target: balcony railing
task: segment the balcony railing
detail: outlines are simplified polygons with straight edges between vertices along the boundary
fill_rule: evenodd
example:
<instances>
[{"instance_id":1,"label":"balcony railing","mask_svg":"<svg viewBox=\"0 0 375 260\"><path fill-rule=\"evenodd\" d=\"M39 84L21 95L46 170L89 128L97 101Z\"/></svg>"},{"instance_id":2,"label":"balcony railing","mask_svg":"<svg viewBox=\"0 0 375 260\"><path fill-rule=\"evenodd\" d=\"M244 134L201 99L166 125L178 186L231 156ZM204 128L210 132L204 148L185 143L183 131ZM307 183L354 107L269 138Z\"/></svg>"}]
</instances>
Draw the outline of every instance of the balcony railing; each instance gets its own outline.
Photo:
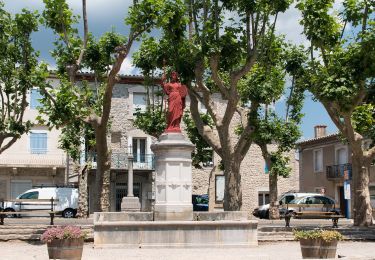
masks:
<instances>
[{"instance_id":1,"label":"balcony railing","mask_svg":"<svg viewBox=\"0 0 375 260\"><path fill-rule=\"evenodd\" d=\"M133 170L154 170L155 168L154 154L142 154L140 155L135 155L133 158ZM111 156L111 169L128 169L128 154L124 153L112 153ZM97 164L96 163L96 154L92 154L94 155L90 156L92 159L92 166L95 170Z\"/></svg>"},{"instance_id":2,"label":"balcony railing","mask_svg":"<svg viewBox=\"0 0 375 260\"><path fill-rule=\"evenodd\" d=\"M336 180L350 180L352 177L352 165L349 163L345 164L335 165L327 166L326 169L326 173L327 179Z\"/></svg>"}]
</instances>

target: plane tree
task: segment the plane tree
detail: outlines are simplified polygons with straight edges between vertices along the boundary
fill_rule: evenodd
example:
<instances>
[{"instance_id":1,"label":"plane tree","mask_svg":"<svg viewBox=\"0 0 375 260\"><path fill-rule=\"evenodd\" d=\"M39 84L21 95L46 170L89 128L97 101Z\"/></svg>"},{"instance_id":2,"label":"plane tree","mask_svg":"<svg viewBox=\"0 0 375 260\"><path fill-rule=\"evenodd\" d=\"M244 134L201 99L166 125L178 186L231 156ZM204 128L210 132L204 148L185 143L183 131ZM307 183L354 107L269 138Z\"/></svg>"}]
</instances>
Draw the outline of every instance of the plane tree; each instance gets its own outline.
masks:
<instances>
[{"instance_id":1,"label":"plane tree","mask_svg":"<svg viewBox=\"0 0 375 260\"><path fill-rule=\"evenodd\" d=\"M221 1L217 0L209 1L186 0L185 5L186 24L180 27L164 28L161 39L151 38L145 41L135 61L136 65L146 71L152 71L156 68L163 69L165 64L178 71L182 79L189 89L191 115L197 130L207 143L222 160L225 178L224 210L240 210L242 205L242 194L240 169L241 163L254 140L253 134L257 129L257 120L264 101L255 98L245 105L241 97L240 86L258 70L260 60L267 64L266 68L272 68L272 59L266 60L274 51L276 38L275 30L278 14L285 11L293 1L253 1L231 0ZM277 101L284 91L279 88L271 88L267 84L267 88L261 88L262 95L272 97ZM212 126L204 122L200 116L199 103L204 105L212 122ZM222 106L218 107L213 98L218 92L224 101ZM242 131L237 132L239 123ZM153 63L145 62L152 59ZM254 89L258 86L252 85Z\"/></svg>"},{"instance_id":2,"label":"plane tree","mask_svg":"<svg viewBox=\"0 0 375 260\"><path fill-rule=\"evenodd\" d=\"M374 20L375 10L375 2L370 0L344 0L340 10L333 9L334 0L315 1L311 0L300 0L297 7L302 13L301 23L304 29L304 33L311 44L309 48L310 55L303 77L306 89L312 93L315 99L321 102L343 138L350 148L352 155L352 194L354 226L368 226L372 224L372 211L369 190L369 169L375 158L374 138L375 134L375 110L373 97L375 89L375 24ZM367 146L365 140L373 140Z\"/></svg>"},{"instance_id":3,"label":"plane tree","mask_svg":"<svg viewBox=\"0 0 375 260\"><path fill-rule=\"evenodd\" d=\"M33 49L31 39L32 33L38 31L38 14L25 9L20 13L13 16L4 9L4 5L0 0L0 154L12 146L21 136L29 131L32 124L31 120L26 120L24 116L25 110L29 104L27 97L33 87L43 84L46 76L46 64L38 64L38 53Z\"/></svg>"},{"instance_id":4,"label":"plane tree","mask_svg":"<svg viewBox=\"0 0 375 260\"><path fill-rule=\"evenodd\" d=\"M56 36L55 47L52 54L56 61L58 82L57 86L52 84L41 89L45 101L42 110L50 118L46 123L52 126L63 127L77 120L89 124L94 131L96 151L97 166L95 178L95 190L98 191L95 201L96 210L108 211L110 202L110 180L111 154L107 141L110 118L112 94L113 89L118 80L118 74L125 59L128 55L134 42L155 27L169 26L173 21L173 25L178 26L174 17L179 17L180 1L146 0L134 1L125 20L125 24L131 28L127 36L121 35L113 30L105 33L98 39L92 36L89 31L88 20L86 9L86 0L82 0L82 11L83 37L79 33L76 26L80 18L74 15L65 0L44 0L45 6L43 13L44 22L46 26L52 29ZM93 72L95 83L84 81L79 74L85 71Z\"/></svg>"}]
</instances>

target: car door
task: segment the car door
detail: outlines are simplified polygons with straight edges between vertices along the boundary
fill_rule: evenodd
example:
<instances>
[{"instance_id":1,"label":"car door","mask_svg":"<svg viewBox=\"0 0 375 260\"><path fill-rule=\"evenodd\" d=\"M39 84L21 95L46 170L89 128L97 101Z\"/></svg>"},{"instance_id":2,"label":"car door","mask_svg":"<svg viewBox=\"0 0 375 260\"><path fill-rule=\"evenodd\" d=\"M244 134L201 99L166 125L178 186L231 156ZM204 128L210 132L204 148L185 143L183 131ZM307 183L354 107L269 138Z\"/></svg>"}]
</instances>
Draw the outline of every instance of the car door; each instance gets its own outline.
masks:
<instances>
[{"instance_id":1,"label":"car door","mask_svg":"<svg viewBox=\"0 0 375 260\"><path fill-rule=\"evenodd\" d=\"M30 201L29 203L27 200L37 200L39 197L39 192L37 191L31 191L33 192L28 192L21 195L20 195L18 199L22 200L26 200L26 201L17 203L19 206L19 210L35 210L38 206L38 202Z\"/></svg>"},{"instance_id":2,"label":"car door","mask_svg":"<svg viewBox=\"0 0 375 260\"><path fill-rule=\"evenodd\" d=\"M319 196L320 201L321 199L322 204L324 204L323 211L324 211L328 212L333 210L335 206L335 202L329 198L323 196Z\"/></svg>"}]
</instances>

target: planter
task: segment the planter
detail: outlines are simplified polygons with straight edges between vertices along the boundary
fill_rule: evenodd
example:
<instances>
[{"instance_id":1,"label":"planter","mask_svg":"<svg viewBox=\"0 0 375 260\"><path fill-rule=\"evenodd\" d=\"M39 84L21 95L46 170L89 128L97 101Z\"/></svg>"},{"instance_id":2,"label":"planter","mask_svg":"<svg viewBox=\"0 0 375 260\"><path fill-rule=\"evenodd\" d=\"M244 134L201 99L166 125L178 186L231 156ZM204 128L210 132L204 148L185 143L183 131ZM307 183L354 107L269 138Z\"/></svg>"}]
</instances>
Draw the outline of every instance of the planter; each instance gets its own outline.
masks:
<instances>
[{"instance_id":1,"label":"planter","mask_svg":"<svg viewBox=\"0 0 375 260\"><path fill-rule=\"evenodd\" d=\"M77 260L81 260L83 248L84 240L83 238L78 238L74 239L55 239L50 242L47 243L47 244L49 259L62 259Z\"/></svg>"},{"instance_id":2,"label":"planter","mask_svg":"<svg viewBox=\"0 0 375 260\"><path fill-rule=\"evenodd\" d=\"M303 259L308 259L331 258L335 258L338 240L334 239L330 241L326 241L320 238L316 239L310 239L312 238L304 239L301 238L300 241L301 250Z\"/></svg>"}]
</instances>

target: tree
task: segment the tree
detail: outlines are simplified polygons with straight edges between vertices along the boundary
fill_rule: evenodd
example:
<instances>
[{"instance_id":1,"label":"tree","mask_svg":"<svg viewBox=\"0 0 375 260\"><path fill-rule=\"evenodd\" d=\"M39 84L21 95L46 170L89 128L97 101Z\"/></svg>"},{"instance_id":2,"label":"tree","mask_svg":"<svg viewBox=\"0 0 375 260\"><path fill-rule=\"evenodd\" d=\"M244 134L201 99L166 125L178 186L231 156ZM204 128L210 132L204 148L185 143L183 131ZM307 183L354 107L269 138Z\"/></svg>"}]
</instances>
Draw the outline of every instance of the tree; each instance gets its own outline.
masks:
<instances>
[{"instance_id":1,"label":"tree","mask_svg":"<svg viewBox=\"0 0 375 260\"><path fill-rule=\"evenodd\" d=\"M113 31L105 33L98 41L89 34L86 7L86 0L82 0L82 16L84 29L83 37L79 37L78 30L74 28L74 24L78 21L78 17L74 16L65 0L44 0L45 8L43 14L45 25L53 30L57 37L55 44L56 48L52 53L56 60L60 84L57 88L51 87L42 89L45 96L45 105L42 111L49 116L48 124L56 126L63 126L77 120L87 123L94 129L97 157L97 168L95 180L95 190L99 191L96 200L96 210L109 211L109 196L110 182L111 154L107 144L108 124L110 120L111 101L113 88L117 81L117 76L124 60L127 56L134 41L140 38L144 33L148 32L154 27L162 27L171 24L174 16L178 16L179 1L148 0L134 1L128 16L125 20L126 24L130 26L130 32L127 38ZM95 85L82 81L79 85L77 75L84 69L91 71L95 77Z\"/></svg>"},{"instance_id":2,"label":"tree","mask_svg":"<svg viewBox=\"0 0 375 260\"><path fill-rule=\"evenodd\" d=\"M302 11L302 18L301 23L304 28L304 34L311 43L309 63L304 74L305 86L324 107L351 149L352 153L353 218L355 226L368 226L372 224L372 212L369 193L369 168L375 158L374 138L375 134L375 110L373 100L371 100L375 87L374 83L375 71L375 24L373 19L375 10L375 2L370 0L361 0L357 1L349 0L343 1L343 8L338 12L332 11L334 0L319 1L307 0L300 0L297 6ZM372 138L373 142L369 147L363 147L363 140L367 138ZM352 29L348 33L349 25Z\"/></svg>"},{"instance_id":3,"label":"tree","mask_svg":"<svg viewBox=\"0 0 375 260\"><path fill-rule=\"evenodd\" d=\"M256 129L257 114L262 104L262 100L252 99L250 106L245 106L241 101L239 86L244 81L246 76L255 72L257 61L267 56L275 41L274 32L278 14L285 11L293 1L286 0L270 1L266 0L258 1L232 0L221 1L217 0L186 0L186 11L183 19L187 22L184 26L164 28L162 38L158 41L152 38L144 42L138 63L135 59L135 64L146 71L157 68L161 69L164 61L179 72L185 84L189 87L190 105L190 111L198 132L221 158L224 167L225 183L224 210L240 210L242 203L240 165L254 140L252 135ZM201 119L198 108L199 102L204 104L213 123L213 129ZM220 93L226 102L223 113L219 112L215 105L213 93ZM240 117L242 130L238 137L233 129L237 122ZM261 89L265 95L273 96L272 88ZM153 63L141 62L153 59ZM280 98L282 91L274 99Z\"/></svg>"},{"instance_id":4,"label":"tree","mask_svg":"<svg viewBox=\"0 0 375 260\"><path fill-rule=\"evenodd\" d=\"M38 30L38 15L24 9L21 14L17 14L13 17L3 9L4 4L0 1L0 103L0 154L10 147L24 134L28 132L32 124L29 120L24 120L24 114L25 110L28 105L27 99L27 95L33 86L37 86L43 83L46 75L46 66L43 64L38 65L38 53L32 48L31 39L31 34Z\"/></svg>"},{"instance_id":5,"label":"tree","mask_svg":"<svg viewBox=\"0 0 375 260\"><path fill-rule=\"evenodd\" d=\"M303 72L303 64L306 58L303 51L302 47L291 46L284 43L281 38L275 38L274 47L269 49L266 61L259 59L253 70L240 86L240 94L244 105L255 101L256 100L266 105L259 110L257 115L253 119L255 130L252 135L253 140L261 149L266 165L266 170L269 175L269 184L270 198L269 219L279 219L278 190L278 176L289 177L291 170L289 166L290 154L301 135L299 128L302 116L301 112L304 96L304 90L301 85L301 81L298 76ZM272 109L268 107L271 103L285 91L285 77L287 73L291 78L291 85L287 102L286 114L284 118L280 116ZM237 129L242 132L242 128ZM272 63L272 67L268 65Z\"/></svg>"}]
</instances>

